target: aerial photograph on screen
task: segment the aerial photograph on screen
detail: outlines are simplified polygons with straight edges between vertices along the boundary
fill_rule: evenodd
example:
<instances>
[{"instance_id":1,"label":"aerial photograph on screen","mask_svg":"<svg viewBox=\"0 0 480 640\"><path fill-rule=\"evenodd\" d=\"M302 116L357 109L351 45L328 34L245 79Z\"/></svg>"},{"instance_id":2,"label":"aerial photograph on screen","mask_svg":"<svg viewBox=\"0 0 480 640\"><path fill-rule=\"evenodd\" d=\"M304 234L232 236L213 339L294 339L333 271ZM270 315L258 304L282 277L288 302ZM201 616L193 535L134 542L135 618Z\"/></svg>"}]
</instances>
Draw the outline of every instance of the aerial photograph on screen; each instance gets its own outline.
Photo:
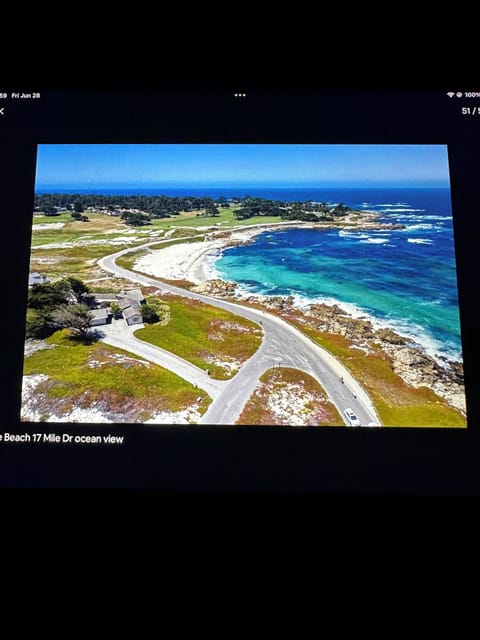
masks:
<instances>
[{"instance_id":1,"label":"aerial photograph on screen","mask_svg":"<svg viewBox=\"0 0 480 640\"><path fill-rule=\"evenodd\" d=\"M467 427L453 226L447 150L446 145L128 144L43 144L38 146L32 226L21 408L22 422L175 425L384 428L391 427Z\"/></svg>"}]
</instances>

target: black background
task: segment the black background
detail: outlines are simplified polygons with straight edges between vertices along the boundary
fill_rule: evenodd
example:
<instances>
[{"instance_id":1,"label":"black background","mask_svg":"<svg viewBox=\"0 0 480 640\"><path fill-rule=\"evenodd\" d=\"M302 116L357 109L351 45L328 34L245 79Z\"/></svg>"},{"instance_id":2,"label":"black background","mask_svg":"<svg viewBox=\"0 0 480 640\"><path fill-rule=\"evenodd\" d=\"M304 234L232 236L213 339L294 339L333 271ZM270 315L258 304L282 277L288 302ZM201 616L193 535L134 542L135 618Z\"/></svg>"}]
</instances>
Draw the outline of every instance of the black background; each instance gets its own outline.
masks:
<instances>
[{"instance_id":1,"label":"black background","mask_svg":"<svg viewBox=\"0 0 480 640\"><path fill-rule=\"evenodd\" d=\"M476 624L475 590L467 584L478 576L478 478L474 472L478 449L466 439L450 458L444 457L449 444L441 445L439 454L446 467L431 480L408 472L415 452L410 449L407 461L395 453L401 445L392 435L390 457L398 466L389 470L381 496L353 489L351 468L362 466L353 448L347 451L348 461L336 475L336 482L344 478L344 488L328 485L328 475L307 476L300 465L281 470L281 462L291 461L292 451L277 447L278 476L289 486L273 487L266 482L254 494L251 486L235 487L238 491L223 491L233 487L215 481L215 468L197 488L167 485L157 491L3 490L1 496L3 523L1 542L6 566L1 578L17 605L27 602L31 615L48 584L49 606L40 611L52 626L90 630L90 614L103 620L95 628L109 638L112 630L147 623L156 633L176 631L187 633L214 624L248 633L328 632L333 637L349 637L352 630L377 628L390 637L403 637L415 628L428 633L435 627L467 637ZM168 63L152 81L151 65L128 57L102 57L92 78L92 60L85 74L78 59L68 74L48 73L38 59L19 71L21 82L11 79L11 88L41 79L40 88L136 88L166 86L170 88L308 88L450 88L451 82L476 89L465 65L452 69L451 59L442 45L411 57L400 56L385 67L378 64L382 46L348 60L347 66L317 64L310 51L306 58L270 58L249 63L226 55ZM2 460L4 477L38 479L35 458L24 450L22 459ZM102 454L89 455L73 466L62 467L63 478L74 477L80 464L89 475L102 474ZM465 277L473 266L475 236L464 236L460 267ZM478 417L472 348L465 355L470 382L472 413ZM464 294L463 321L469 341L473 335L473 301ZM471 154L471 164L462 165L472 187L477 173L476 154ZM232 479L246 464L230 455L226 464ZM427 439L417 433L418 462L425 461ZM42 475L48 466L54 476L58 460L50 450ZM110 598L123 604L106 615L103 607ZM392 137L403 133L400 118L390 123ZM363 467L363 478L378 478L377 470ZM7 377L8 401L17 376ZM261 459L265 455L266 441L256 449ZM379 446L378 457L381 466L386 447ZM90 600L89 613L78 604ZM470 136L458 142L463 152ZM436 442L449 437L435 431ZM199 477L195 465L187 478ZM418 495L418 479L427 492ZM187 463L196 465L193 450ZM17 616L14 623L21 629L23 620ZM28 146L16 151L29 155ZM435 444L429 459L439 452ZM402 479L396 488L389 483Z\"/></svg>"},{"instance_id":2,"label":"black background","mask_svg":"<svg viewBox=\"0 0 480 640\"><path fill-rule=\"evenodd\" d=\"M212 490L259 491L316 491L336 493L470 495L480 492L480 477L476 463L479 441L475 351L476 301L475 259L478 225L475 210L477 199L477 152L480 140L477 118L461 116L461 105L475 105L479 100L448 98L445 90L381 91L377 90L303 91L248 90L246 99L235 97L232 89L206 91L43 91L41 100L5 101L12 146L3 148L8 199L6 215L11 263L8 273L19 301L7 314L9 375L5 389L4 424L13 433L25 431L18 419L22 364L21 358L27 287L32 196L34 186L36 143L115 142L365 143L448 144L457 256L469 426L468 430L392 429L379 430L163 427L116 425L107 431L125 435L125 446L97 447L42 444L2 445L4 459L0 475L1 485L28 488L104 488L197 491ZM45 432L103 434L106 428L97 425L57 426L47 425Z\"/></svg>"}]
</instances>

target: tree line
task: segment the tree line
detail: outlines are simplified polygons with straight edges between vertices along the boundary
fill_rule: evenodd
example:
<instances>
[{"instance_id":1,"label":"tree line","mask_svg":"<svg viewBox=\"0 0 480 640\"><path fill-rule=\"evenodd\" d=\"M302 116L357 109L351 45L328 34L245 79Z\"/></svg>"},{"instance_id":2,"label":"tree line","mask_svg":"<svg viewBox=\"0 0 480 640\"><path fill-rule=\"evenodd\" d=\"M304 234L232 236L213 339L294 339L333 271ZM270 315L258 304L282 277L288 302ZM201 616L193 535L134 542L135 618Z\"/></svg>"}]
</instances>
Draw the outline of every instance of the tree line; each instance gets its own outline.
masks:
<instances>
[{"instance_id":1,"label":"tree line","mask_svg":"<svg viewBox=\"0 0 480 640\"><path fill-rule=\"evenodd\" d=\"M89 331L92 325L93 317L91 310L97 307L96 301L88 286L78 278L70 276L53 282L35 283L29 290L27 305L26 338L32 338L43 339L51 335L57 330L65 328L70 329L73 334L82 339L88 339L93 338ZM140 307L144 323L155 323L160 320L161 312L160 307L155 304L142 303ZM121 317L121 309L118 304L112 303L110 311L115 317Z\"/></svg>"},{"instance_id":2,"label":"tree line","mask_svg":"<svg viewBox=\"0 0 480 640\"><path fill-rule=\"evenodd\" d=\"M86 209L95 209L119 215L128 225L137 226L150 224L151 219L173 217L183 212L200 211L197 215L203 217L218 217L222 208L234 207L233 212L235 219L240 220L256 217L272 216L287 220L318 221L327 221L346 215L351 209L343 203L330 205L325 202L315 203L311 201L301 202L288 202L257 197L249 195L228 199L223 196L216 198L206 196L124 195L68 194L36 194L35 199L35 210L42 211L47 215L57 215L61 209L70 210L75 218L89 220L86 216L81 215Z\"/></svg>"},{"instance_id":3,"label":"tree line","mask_svg":"<svg viewBox=\"0 0 480 640\"><path fill-rule=\"evenodd\" d=\"M333 205L329 205L325 202L315 203L311 201L299 202L292 202L276 201L263 198L247 196L239 200L239 208L234 211L234 217L239 220L246 219L256 216L278 216L285 220L294 220L311 221L315 222L333 220L337 217L345 216L351 209L343 203Z\"/></svg>"},{"instance_id":4,"label":"tree line","mask_svg":"<svg viewBox=\"0 0 480 640\"><path fill-rule=\"evenodd\" d=\"M112 212L120 212L124 210L133 210L146 214L152 218L163 218L177 215L182 212L188 212L198 210L210 211L217 215L218 208L224 208L229 207L229 202L225 197L213 198L205 196L171 196L157 195L153 196L145 195L112 195L90 194L52 194L36 194L34 201L35 210L44 212L48 215L55 215L61 209L82 213L87 209L97 209Z\"/></svg>"},{"instance_id":5,"label":"tree line","mask_svg":"<svg viewBox=\"0 0 480 640\"><path fill-rule=\"evenodd\" d=\"M57 330L63 328L71 329L80 336L86 337L91 324L92 318L90 311L95 305L94 299L88 287L79 279L72 277L67 277L52 283L48 282L35 284L29 290L27 306L26 337L31 338L46 338Z\"/></svg>"}]
</instances>

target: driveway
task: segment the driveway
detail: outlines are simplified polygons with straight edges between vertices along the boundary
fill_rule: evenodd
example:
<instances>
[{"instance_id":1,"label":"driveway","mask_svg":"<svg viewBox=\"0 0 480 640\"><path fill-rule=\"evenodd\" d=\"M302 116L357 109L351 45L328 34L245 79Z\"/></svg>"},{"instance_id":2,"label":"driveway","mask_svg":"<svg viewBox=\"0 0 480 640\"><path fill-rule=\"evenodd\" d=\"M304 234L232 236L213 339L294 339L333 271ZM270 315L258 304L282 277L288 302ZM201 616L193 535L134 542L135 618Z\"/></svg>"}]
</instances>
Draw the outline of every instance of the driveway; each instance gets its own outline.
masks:
<instances>
[{"instance_id":1,"label":"driveway","mask_svg":"<svg viewBox=\"0 0 480 640\"><path fill-rule=\"evenodd\" d=\"M201 389L207 392L214 401L224 390L229 381L216 380L207 375L203 370L170 352L136 338L133 333L144 326L143 324L127 325L123 319L113 320L111 324L102 325L96 328L102 341L112 346L126 350L167 369Z\"/></svg>"},{"instance_id":2,"label":"driveway","mask_svg":"<svg viewBox=\"0 0 480 640\"><path fill-rule=\"evenodd\" d=\"M147 243L141 247L123 249L100 259L97 264L107 271L141 285L155 287L161 291L199 300L216 307L221 308L253 321L263 328L264 338L261 348L242 367L233 379L218 386L219 381L210 381L215 383L215 393L212 397L214 401L202 419L202 423L215 424L234 424L256 385L260 375L274 364L295 367L308 373L318 380L331 402L335 405L345 424L344 411L348 406L353 409L363 426L381 426L381 421L369 396L345 366L330 353L315 343L294 327L276 316L243 305L192 292L160 281L150 276L135 273L117 265L115 261L117 257L147 247L153 243ZM200 386L198 375L194 376L188 367L201 371L189 364L185 371L190 377L185 379L194 381ZM173 359L186 362L169 353L172 360L167 360L173 364Z\"/></svg>"}]
</instances>

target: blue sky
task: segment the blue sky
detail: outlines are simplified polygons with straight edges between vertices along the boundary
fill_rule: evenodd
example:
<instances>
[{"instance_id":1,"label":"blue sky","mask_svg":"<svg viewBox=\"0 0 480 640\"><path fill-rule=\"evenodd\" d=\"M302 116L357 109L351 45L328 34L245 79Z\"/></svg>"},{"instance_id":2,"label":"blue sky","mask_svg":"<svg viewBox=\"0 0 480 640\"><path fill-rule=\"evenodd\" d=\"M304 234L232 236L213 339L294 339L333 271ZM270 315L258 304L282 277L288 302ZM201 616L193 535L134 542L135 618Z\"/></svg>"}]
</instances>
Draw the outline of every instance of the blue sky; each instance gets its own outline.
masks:
<instances>
[{"instance_id":1,"label":"blue sky","mask_svg":"<svg viewBox=\"0 0 480 640\"><path fill-rule=\"evenodd\" d=\"M138 187L150 188L193 186L216 187L241 186L353 186L392 186L397 187L450 186L446 145L240 145L236 144L208 145L163 145L71 144L65 145L49 144L38 146L36 187L94 188L113 187L119 188Z\"/></svg>"}]
</instances>

